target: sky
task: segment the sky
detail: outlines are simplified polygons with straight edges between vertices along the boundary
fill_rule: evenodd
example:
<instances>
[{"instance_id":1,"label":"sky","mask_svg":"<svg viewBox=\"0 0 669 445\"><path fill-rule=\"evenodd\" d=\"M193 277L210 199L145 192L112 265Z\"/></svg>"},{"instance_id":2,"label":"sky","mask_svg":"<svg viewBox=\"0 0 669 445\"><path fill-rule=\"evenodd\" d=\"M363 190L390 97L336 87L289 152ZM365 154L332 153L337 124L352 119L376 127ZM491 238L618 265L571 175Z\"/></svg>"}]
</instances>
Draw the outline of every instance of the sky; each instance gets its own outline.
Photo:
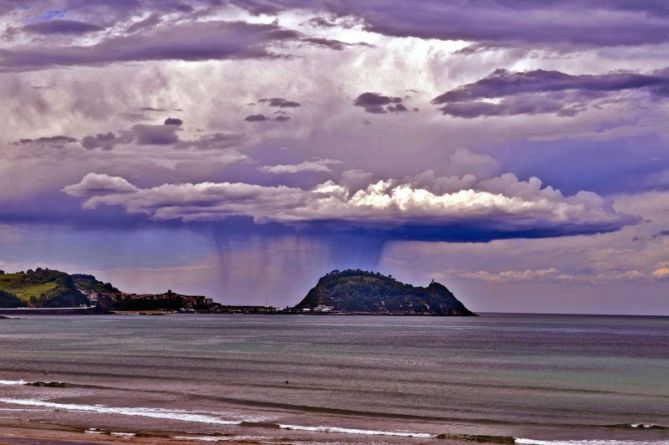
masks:
<instances>
[{"instance_id":1,"label":"sky","mask_svg":"<svg viewBox=\"0 0 669 445\"><path fill-rule=\"evenodd\" d=\"M0 0L0 269L11 271L39 267L90 273L126 291L206 294L221 303L295 305L320 276L334 269L358 268L378 271L419 286L440 280L473 311L669 315L669 3L664 1L604 0L466 0L409 2L397 0Z\"/></svg>"}]
</instances>

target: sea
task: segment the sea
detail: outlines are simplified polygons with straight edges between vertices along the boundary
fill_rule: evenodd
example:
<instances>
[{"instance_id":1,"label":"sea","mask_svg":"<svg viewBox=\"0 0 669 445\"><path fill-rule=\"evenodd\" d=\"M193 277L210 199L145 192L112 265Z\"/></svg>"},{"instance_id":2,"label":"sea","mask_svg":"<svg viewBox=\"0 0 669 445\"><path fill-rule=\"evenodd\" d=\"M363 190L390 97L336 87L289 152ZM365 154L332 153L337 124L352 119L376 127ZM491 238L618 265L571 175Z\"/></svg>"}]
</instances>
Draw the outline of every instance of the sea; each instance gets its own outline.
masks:
<instances>
[{"instance_id":1,"label":"sea","mask_svg":"<svg viewBox=\"0 0 669 445\"><path fill-rule=\"evenodd\" d=\"M538 445L600 445L669 444L669 317L490 314L474 317L299 315L176 315L38 316L0 320L0 429L3 425L66 428L95 436L113 437L129 443L138 438L159 437L166 443L369 444L447 444L498 443Z\"/></svg>"}]
</instances>

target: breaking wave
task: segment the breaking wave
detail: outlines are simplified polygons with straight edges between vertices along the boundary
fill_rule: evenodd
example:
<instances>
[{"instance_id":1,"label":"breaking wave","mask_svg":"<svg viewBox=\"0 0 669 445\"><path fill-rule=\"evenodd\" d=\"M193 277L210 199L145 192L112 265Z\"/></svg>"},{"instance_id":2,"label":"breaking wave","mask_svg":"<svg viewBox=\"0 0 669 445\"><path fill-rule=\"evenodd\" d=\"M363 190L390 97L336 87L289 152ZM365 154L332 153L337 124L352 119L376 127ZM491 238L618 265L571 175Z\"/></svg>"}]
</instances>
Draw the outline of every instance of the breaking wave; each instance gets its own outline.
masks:
<instances>
[{"instance_id":1,"label":"breaking wave","mask_svg":"<svg viewBox=\"0 0 669 445\"><path fill-rule=\"evenodd\" d=\"M433 438L437 435L426 433L403 432L360 429L322 426L304 426L296 425L278 424L279 428L289 430L332 433L339 433L360 435L389 436L415 438Z\"/></svg>"},{"instance_id":2,"label":"breaking wave","mask_svg":"<svg viewBox=\"0 0 669 445\"><path fill-rule=\"evenodd\" d=\"M242 421L235 420L223 419L212 414L196 413L184 410L171 410L159 408L131 407L112 407L101 405L94 405L74 404L58 403L32 399L22 399L0 398L0 403L42 407L75 411L90 412L105 414L113 414L129 416L137 416L150 418L174 420L192 422L225 425L238 425Z\"/></svg>"},{"instance_id":3,"label":"breaking wave","mask_svg":"<svg viewBox=\"0 0 669 445\"><path fill-rule=\"evenodd\" d=\"M23 380L0 380L0 385L13 386L27 385L25 384L29 383Z\"/></svg>"},{"instance_id":4,"label":"breaking wave","mask_svg":"<svg viewBox=\"0 0 669 445\"><path fill-rule=\"evenodd\" d=\"M455 438L464 436L441 435L423 432L372 430L334 426L313 426L275 423L250 419L233 420L224 418L214 413L208 412L198 412L176 409L151 408L143 407L115 407L100 405L61 403L32 399L0 398L0 403L14 405L57 409L73 411L141 417L220 425L260 428L271 428L309 432L346 434L350 435L383 436L429 439L434 438ZM520 445L667 445L668 441L597 440L544 440L524 438L500 437L495 437L499 443L514 443ZM206 441L220 441L226 439L219 436L179 436L173 438ZM126 437L134 436L134 433L122 433L108 432L91 428L86 433L93 434L109 434ZM628 428L643 429L663 428L655 425L645 424L629 424ZM1 385L26 385L25 381L12 381L0 380ZM470 436L476 437L478 442L489 441L493 436ZM498 441L505 438L504 442Z\"/></svg>"}]
</instances>

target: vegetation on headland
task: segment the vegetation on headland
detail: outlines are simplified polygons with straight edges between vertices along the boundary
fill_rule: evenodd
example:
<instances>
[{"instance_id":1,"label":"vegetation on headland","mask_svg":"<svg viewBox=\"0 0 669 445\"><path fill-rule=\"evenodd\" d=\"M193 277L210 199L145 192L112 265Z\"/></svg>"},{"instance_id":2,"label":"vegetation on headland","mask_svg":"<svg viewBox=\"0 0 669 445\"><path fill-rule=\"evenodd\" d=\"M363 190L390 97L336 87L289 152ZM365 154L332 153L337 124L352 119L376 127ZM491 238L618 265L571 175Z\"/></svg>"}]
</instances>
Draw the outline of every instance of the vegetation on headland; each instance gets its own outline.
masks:
<instances>
[{"instance_id":1,"label":"vegetation on headland","mask_svg":"<svg viewBox=\"0 0 669 445\"><path fill-rule=\"evenodd\" d=\"M317 284L296 306L277 311L274 307L254 306L232 306L219 304L204 296L183 295L170 291L158 294L145 294L125 293L112 285L98 280L93 275L79 274L69 274L54 270L38 268L34 270L7 274L0 270L0 308L94 308L96 312L142 313L169 312L226 313L290 313L408 315L474 315L443 285L433 281L426 287L417 287L397 281L391 276L360 270L333 271L320 278Z\"/></svg>"},{"instance_id":2,"label":"vegetation on headland","mask_svg":"<svg viewBox=\"0 0 669 445\"><path fill-rule=\"evenodd\" d=\"M0 307L71 307L87 304L88 300L77 288L72 277L64 272L48 269L36 268L38 269L8 274L0 273Z\"/></svg>"},{"instance_id":3,"label":"vegetation on headland","mask_svg":"<svg viewBox=\"0 0 669 445\"><path fill-rule=\"evenodd\" d=\"M349 270L341 271L335 270L320 278L317 284L294 309L309 312L359 313L398 315L473 315L444 285L433 281L426 287L418 287L399 282L391 276L386 276L379 273L360 270Z\"/></svg>"},{"instance_id":4,"label":"vegetation on headland","mask_svg":"<svg viewBox=\"0 0 669 445\"><path fill-rule=\"evenodd\" d=\"M0 308L58 308L97 307L101 312L116 311L141 311L145 310L184 311L207 311L214 302L203 296L190 296L177 294L170 291L160 294L144 294L124 293L112 285L98 280L93 275L79 274L68 274L64 272L48 269L39 268L15 273L5 273L0 270Z\"/></svg>"},{"instance_id":5,"label":"vegetation on headland","mask_svg":"<svg viewBox=\"0 0 669 445\"><path fill-rule=\"evenodd\" d=\"M0 290L0 308L7 308L24 307L27 305L19 299L16 295Z\"/></svg>"}]
</instances>

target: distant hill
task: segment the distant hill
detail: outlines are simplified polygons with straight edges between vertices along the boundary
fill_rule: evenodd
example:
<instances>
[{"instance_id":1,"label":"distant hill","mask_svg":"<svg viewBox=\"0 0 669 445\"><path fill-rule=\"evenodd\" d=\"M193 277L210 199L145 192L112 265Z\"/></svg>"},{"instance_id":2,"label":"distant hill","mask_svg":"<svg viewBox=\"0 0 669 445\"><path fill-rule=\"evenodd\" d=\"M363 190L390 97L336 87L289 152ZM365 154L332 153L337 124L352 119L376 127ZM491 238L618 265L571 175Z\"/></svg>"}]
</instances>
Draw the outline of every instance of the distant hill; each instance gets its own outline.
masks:
<instances>
[{"instance_id":1,"label":"distant hill","mask_svg":"<svg viewBox=\"0 0 669 445\"><path fill-rule=\"evenodd\" d=\"M88 299L78 290L72 277L66 273L54 270L38 268L37 269L14 273L0 273L0 307L71 307L83 305L88 303Z\"/></svg>"},{"instance_id":2,"label":"distant hill","mask_svg":"<svg viewBox=\"0 0 669 445\"><path fill-rule=\"evenodd\" d=\"M38 268L14 273L6 273L0 270L0 308L72 308L84 306L95 307L101 311L140 311L147 310L182 311L198 311L202 312L220 310L221 306L204 296L181 295L170 291L159 294L144 294L124 293L110 283L97 280L94 276L85 274L69 274L55 270Z\"/></svg>"},{"instance_id":3,"label":"distant hill","mask_svg":"<svg viewBox=\"0 0 669 445\"><path fill-rule=\"evenodd\" d=\"M443 285L433 281L426 287L417 287L399 282L390 276L359 270L351 270L339 271L335 270L320 278L316 285L294 309L298 311L327 312L360 313L399 315L476 315L470 311Z\"/></svg>"}]
</instances>

